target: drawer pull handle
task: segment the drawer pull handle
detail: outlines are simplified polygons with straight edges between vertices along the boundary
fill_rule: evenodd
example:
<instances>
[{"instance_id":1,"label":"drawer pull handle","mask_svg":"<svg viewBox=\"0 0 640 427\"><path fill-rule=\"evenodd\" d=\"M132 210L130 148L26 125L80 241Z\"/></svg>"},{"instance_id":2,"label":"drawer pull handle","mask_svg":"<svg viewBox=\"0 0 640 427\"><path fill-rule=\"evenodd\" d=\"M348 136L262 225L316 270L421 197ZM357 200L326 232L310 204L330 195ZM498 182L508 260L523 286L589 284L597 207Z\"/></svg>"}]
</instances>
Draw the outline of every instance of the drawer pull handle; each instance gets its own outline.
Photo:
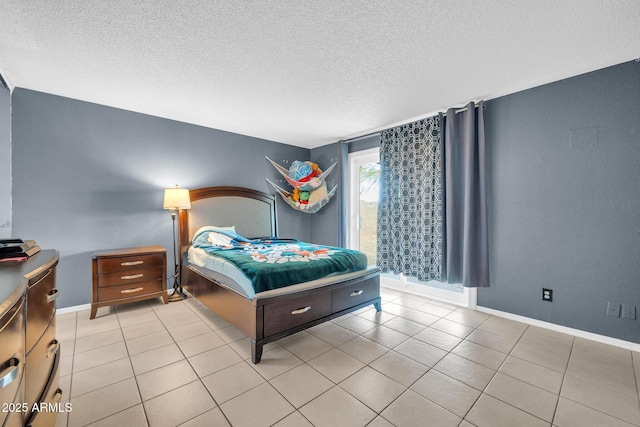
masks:
<instances>
[{"instance_id":1,"label":"drawer pull handle","mask_svg":"<svg viewBox=\"0 0 640 427\"><path fill-rule=\"evenodd\" d=\"M53 398L52 399L52 403L57 403L61 400L63 395L63 391L59 388L58 388L55 393Z\"/></svg>"},{"instance_id":2,"label":"drawer pull handle","mask_svg":"<svg viewBox=\"0 0 640 427\"><path fill-rule=\"evenodd\" d=\"M144 276L144 274L140 273L141 274L137 274L131 275L121 276L121 279L126 280L128 280L140 278Z\"/></svg>"},{"instance_id":3,"label":"drawer pull handle","mask_svg":"<svg viewBox=\"0 0 640 427\"><path fill-rule=\"evenodd\" d=\"M125 294L138 292L144 289L143 287L138 287L138 288L123 290L120 292Z\"/></svg>"},{"instance_id":4,"label":"drawer pull handle","mask_svg":"<svg viewBox=\"0 0 640 427\"><path fill-rule=\"evenodd\" d=\"M59 294L59 291L55 288L48 294L46 299L47 303L50 303L56 300Z\"/></svg>"},{"instance_id":5,"label":"drawer pull handle","mask_svg":"<svg viewBox=\"0 0 640 427\"><path fill-rule=\"evenodd\" d=\"M305 306L307 307L300 308L292 311L291 314L294 315L302 314L310 310L311 308L311 306Z\"/></svg>"},{"instance_id":6,"label":"drawer pull handle","mask_svg":"<svg viewBox=\"0 0 640 427\"><path fill-rule=\"evenodd\" d=\"M20 360L14 357L8 361L8 367L0 372L0 388L4 388L13 382L17 375L20 367Z\"/></svg>"},{"instance_id":7,"label":"drawer pull handle","mask_svg":"<svg viewBox=\"0 0 640 427\"><path fill-rule=\"evenodd\" d=\"M136 261L121 262L121 266L132 266L139 265L144 263L144 261L140 260Z\"/></svg>"},{"instance_id":8,"label":"drawer pull handle","mask_svg":"<svg viewBox=\"0 0 640 427\"><path fill-rule=\"evenodd\" d=\"M47 358L54 356L59 350L60 348L60 344L57 340L53 340L49 347L48 346L47 354Z\"/></svg>"},{"instance_id":9,"label":"drawer pull handle","mask_svg":"<svg viewBox=\"0 0 640 427\"><path fill-rule=\"evenodd\" d=\"M354 291L349 295L352 297L361 295L363 292L363 290L356 290L358 291Z\"/></svg>"}]
</instances>

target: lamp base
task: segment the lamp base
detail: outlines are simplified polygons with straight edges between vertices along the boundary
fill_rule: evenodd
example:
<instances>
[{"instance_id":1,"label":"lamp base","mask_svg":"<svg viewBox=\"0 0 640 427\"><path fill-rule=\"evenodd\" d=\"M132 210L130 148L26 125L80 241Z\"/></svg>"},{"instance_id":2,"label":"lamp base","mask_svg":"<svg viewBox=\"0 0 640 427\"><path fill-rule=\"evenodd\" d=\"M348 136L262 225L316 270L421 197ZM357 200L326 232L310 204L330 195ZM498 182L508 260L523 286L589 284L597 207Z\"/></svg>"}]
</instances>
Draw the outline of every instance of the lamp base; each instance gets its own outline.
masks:
<instances>
[{"instance_id":1,"label":"lamp base","mask_svg":"<svg viewBox=\"0 0 640 427\"><path fill-rule=\"evenodd\" d=\"M169 295L168 296L168 301L170 302L174 302L181 301L187 298L186 294L182 292L180 292L176 289L174 289L173 293Z\"/></svg>"}]
</instances>

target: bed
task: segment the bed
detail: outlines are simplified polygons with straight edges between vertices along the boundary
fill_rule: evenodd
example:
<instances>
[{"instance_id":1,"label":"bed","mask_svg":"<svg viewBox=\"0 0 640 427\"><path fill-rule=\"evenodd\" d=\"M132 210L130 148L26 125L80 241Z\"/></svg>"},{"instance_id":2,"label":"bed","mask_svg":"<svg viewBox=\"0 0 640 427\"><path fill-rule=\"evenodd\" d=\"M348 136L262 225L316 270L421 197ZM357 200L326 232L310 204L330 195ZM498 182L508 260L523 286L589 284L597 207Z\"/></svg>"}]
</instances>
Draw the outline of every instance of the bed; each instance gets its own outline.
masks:
<instances>
[{"instance_id":1,"label":"bed","mask_svg":"<svg viewBox=\"0 0 640 427\"><path fill-rule=\"evenodd\" d=\"M196 232L202 227L213 225L220 226L234 226L238 234L252 238L256 237L277 236L277 222L276 201L273 195L251 189L225 186L201 188L190 191L191 209L179 211L179 230L181 273L181 283L187 291L219 316L237 328L250 338L252 363L256 364L261 361L263 345L367 306L373 305L377 311L381 310L379 279L379 270L375 267L347 273L334 275L289 286L248 295L232 276L211 270L198 264L194 257L195 249L191 247L191 240Z\"/></svg>"}]
</instances>

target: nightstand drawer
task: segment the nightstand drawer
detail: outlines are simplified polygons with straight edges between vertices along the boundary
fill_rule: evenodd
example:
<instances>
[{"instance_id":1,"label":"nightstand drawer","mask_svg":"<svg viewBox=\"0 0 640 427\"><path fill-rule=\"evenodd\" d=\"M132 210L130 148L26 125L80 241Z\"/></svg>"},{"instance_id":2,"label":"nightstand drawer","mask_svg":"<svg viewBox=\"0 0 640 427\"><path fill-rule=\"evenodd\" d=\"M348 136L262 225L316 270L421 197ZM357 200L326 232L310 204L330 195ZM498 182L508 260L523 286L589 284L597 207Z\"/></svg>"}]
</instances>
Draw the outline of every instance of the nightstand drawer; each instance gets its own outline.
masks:
<instances>
[{"instance_id":1,"label":"nightstand drawer","mask_svg":"<svg viewBox=\"0 0 640 427\"><path fill-rule=\"evenodd\" d=\"M164 272L157 268L155 269L150 269L136 269L107 273L99 274L98 283L98 288L122 285L128 285L128 284L161 279Z\"/></svg>"},{"instance_id":2,"label":"nightstand drawer","mask_svg":"<svg viewBox=\"0 0 640 427\"><path fill-rule=\"evenodd\" d=\"M153 280L151 281L141 282L124 285L107 287L98 289L98 298L101 302L123 299L132 298L151 293L159 293L164 291L162 280Z\"/></svg>"},{"instance_id":3,"label":"nightstand drawer","mask_svg":"<svg viewBox=\"0 0 640 427\"><path fill-rule=\"evenodd\" d=\"M148 255L138 255L122 257L107 258L97 259L97 271L99 274L103 273L127 270L141 269L159 267L163 266L164 260L164 254L152 254Z\"/></svg>"}]
</instances>

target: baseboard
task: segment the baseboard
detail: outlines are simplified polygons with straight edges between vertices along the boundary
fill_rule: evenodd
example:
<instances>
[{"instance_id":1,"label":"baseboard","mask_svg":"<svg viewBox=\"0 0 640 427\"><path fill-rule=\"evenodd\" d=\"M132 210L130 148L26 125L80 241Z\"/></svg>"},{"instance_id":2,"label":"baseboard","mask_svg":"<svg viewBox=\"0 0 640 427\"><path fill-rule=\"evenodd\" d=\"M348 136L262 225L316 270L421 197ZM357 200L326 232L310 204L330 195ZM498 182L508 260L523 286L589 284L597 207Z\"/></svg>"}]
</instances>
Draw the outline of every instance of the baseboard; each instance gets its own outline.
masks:
<instances>
[{"instance_id":1,"label":"baseboard","mask_svg":"<svg viewBox=\"0 0 640 427\"><path fill-rule=\"evenodd\" d=\"M526 317L481 306L477 306L474 308L478 311L504 318L551 330L562 333L571 335L605 344L612 345L640 353L640 344L614 338L563 326Z\"/></svg>"},{"instance_id":2,"label":"baseboard","mask_svg":"<svg viewBox=\"0 0 640 427\"><path fill-rule=\"evenodd\" d=\"M89 303L90 304L86 304L56 309L56 314L58 315L63 314L80 311L83 310L87 310L91 308L91 304Z\"/></svg>"}]
</instances>

